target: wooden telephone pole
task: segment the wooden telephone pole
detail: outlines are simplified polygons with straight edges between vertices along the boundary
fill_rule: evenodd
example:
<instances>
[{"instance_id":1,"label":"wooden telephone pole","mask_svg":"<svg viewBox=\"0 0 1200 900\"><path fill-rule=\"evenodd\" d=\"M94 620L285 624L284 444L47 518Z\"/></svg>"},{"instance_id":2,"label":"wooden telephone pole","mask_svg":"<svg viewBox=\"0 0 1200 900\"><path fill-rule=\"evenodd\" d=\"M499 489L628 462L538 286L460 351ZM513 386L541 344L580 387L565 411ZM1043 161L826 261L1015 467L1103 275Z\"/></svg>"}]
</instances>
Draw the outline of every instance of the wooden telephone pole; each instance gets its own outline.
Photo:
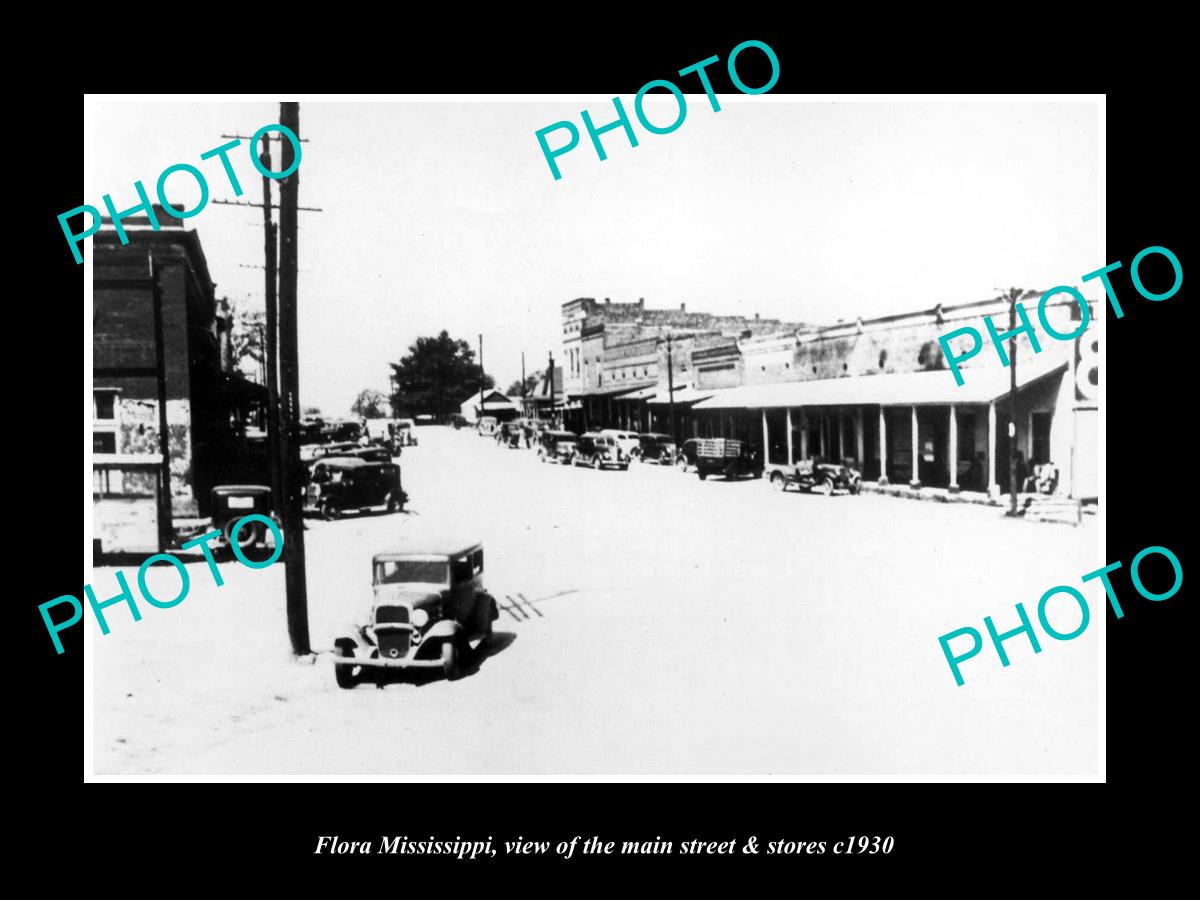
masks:
<instances>
[{"instance_id":1,"label":"wooden telephone pole","mask_svg":"<svg viewBox=\"0 0 1200 900\"><path fill-rule=\"evenodd\" d=\"M280 183L279 264L279 352L281 423L280 435L282 469L284 550L286 601L289 634L294 654L299 655L311 653L308 618L301 467L299 457L299 393L297 304L299 167ZM280 122L299 137L300 131L298 102L283 102L280 106ZM282 141L281 146L282 172L292 167L295 151L290 141Z\"/></svg>"}]
</instances>

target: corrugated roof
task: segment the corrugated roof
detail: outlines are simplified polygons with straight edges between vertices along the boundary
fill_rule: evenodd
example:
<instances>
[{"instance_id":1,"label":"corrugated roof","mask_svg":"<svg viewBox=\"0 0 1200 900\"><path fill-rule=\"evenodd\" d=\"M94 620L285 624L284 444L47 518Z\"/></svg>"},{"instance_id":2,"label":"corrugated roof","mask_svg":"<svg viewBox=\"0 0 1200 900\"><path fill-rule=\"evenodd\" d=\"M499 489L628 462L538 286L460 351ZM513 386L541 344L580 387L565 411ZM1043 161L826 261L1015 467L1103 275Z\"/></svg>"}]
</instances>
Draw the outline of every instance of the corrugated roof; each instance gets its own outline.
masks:
<instances>
[{"instance_id":1,"label":"corrugated roof","mask_svg":"<svg viewBox=\"0 0 1200 900\"><path fill-rule=\"evenodd\" d=\"M746 409L852 405L915 405L963 403L989 403L1007 394L1010 389L1010 368L989 367L963 370L964 384L958 387L950 370L858 376L806 381L744 386L709 392L710 397L696 404L696 409ZM1066 368L1066 360L1052 358L1048 360L1018 360L1018 387L1023 387Z\"/></svg>"}]
</instances>

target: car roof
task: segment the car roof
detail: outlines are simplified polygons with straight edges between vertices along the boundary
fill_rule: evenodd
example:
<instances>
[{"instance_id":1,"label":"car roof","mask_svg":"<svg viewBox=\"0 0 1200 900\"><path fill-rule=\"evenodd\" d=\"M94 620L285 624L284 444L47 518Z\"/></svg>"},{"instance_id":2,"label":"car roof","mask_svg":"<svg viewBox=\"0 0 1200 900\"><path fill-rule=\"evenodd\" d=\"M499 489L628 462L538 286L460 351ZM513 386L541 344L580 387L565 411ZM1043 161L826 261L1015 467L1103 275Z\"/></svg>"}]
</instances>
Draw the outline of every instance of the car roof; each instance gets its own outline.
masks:
<instances>
[{"instance_id":1,"label":"car roof","mask_svg":"<svg viewBox=\"0 0 1200 900\"><path fill-rule=\"evenodd\" d=\"M610 433L599 431L591 431L586 433L582 436L585 437L593 438L600 437L610 437L613 435Z\"/></svg>"},{"instance_id":2,"label":"car roof","mask_svg":"<svg viewBox=\"0 0 1200 900\"><path fill-rule=\"evenodd\" d=\"M322 465L338 469L366 469L380 467L386 465L394 465L394 463L386 463L381 460L367 460L357 456L329 456L315 461L315 465Z\"/></svg>"},{"instance_id":3,"label":"car roof","mask_svg":"<svg viewBox=\"0 0 1200 900\"><path fill-rule=\"evenodd\" d=\"M221 496L234 493L259 492L269 492L271 487L260 485L221 485L212 489L213 493Z\"/></svg>"},{"instance_id":4,"label":"car roof","mask_svg":"<svg viewBox=\"0 0 1200 900\"><path fill-rule=\"evenodd\" d=\"M396 549L374 554L373 563L401 559L414 556L457 556L482 548L482 542L466 540L460 537L448 536L444 537L434 536L427 536L400 541Z\"/></svg>"},{"instance_id":5,"label":"car roof","mask_svg":"<svg viewBox=\"0 0 1200 900\"><path fill-rule=\"evenodd\" d=\"M670 435L664 433L646 432L647 433L642 433L638 436L642 438L670 438Z\"/></svg>"},{"instance_id":6,"label":"car roof","mask_svg":"<svg viewBox=\"0 0 1200 900\"><path fill-rule=\"evenodd\" d=\"M568 431L563 431L547 430L542 434L545 436L560 439L569 439L573 440L577 439L577 435L575 433Z\"/></svg>"}]
</instances>

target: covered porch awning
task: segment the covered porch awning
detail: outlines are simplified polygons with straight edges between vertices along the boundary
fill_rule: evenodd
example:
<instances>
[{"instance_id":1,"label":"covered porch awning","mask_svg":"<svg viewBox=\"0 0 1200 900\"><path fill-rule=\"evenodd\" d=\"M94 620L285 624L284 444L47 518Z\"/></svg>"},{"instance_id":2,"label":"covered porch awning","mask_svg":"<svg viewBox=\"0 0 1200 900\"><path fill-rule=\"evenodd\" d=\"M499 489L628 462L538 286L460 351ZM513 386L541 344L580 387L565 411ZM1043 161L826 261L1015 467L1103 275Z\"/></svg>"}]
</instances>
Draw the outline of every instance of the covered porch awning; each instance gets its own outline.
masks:
<instances>
[{"instance_id":1,"label":"covered porch awning","mask_svg":"<svg viewBox=\"0 0 1200 900\"><path fill-rule=\"evenodd\" d=\"M637 401L648 400L654 397L657 390L657 386L650 386L620 396L615 399L626 401Z\"/></svg>"},{"instance_id":2,"label":"covered porch awning","mask_svg":"<svg viewBox=\"0 0 1200 900\"><path fill-rule=\"evenodd\" d=\"M950 370L855 376L807 381L744 386L709 392L711 396L696 403L696 410L789 408L794 407L870 405L889 406L971 404L986 404L1002 398L1009 392L1011 375L1008 367L962 369L964 384L958 387ZM1060 357L1048 359L1018 359L1018 390L1064 370L1068 363Z\"/></svg>"},{"instance_id":3,"label":"covered porch awning","mask_svg":"<svg viewBox=\"0 0 1200 900\"><path fill-rule=\"evenodd\" d=\"M711 397L721 392L714 389L696 389L690 385L676 386L673 395L675 404L693 404ZM650 405L669 406L669 401L665 392L661 395L647 401Z\"/></svg>"}]
</instances>

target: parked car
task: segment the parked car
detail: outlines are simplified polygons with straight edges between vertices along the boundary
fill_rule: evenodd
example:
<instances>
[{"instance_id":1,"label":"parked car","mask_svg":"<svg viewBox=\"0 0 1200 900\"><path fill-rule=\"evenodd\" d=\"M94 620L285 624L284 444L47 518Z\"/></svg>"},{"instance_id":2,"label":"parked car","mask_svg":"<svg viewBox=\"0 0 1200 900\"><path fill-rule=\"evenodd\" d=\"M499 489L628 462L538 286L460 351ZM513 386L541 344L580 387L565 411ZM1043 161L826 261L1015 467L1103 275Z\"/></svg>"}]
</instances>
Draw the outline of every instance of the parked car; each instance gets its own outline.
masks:
<instances>
[{"instance_id":1,"label":"parked car","mask_svg":"<svg viewBox=\"0 0 1200 900\"><path fill-rule=\"evenodd\" d=\"M345 458L356 458L374 462L391 462L393 457L390 449L386 447L374 446L363 447L359 446L350 449L340 450L336 452L324 455L323 459Z\"/></svg>"},{"instance_id":2,"label":"parked car","mask_svg":"<svg viewBox=\"0 0 1200 900\"><path fill-rule=\"evenodd\" d=\"M222 532L218 544L232 553L233 538L232 528L242 517L252 514L259 514L271 518L271 490L269 486L255 485L222 485L213 488L210 495L210 512L213 528ZM257 521L244 524L238 531L236 543L243 554L252 559L251 551L264 546L268 527L263 523Z\"/></svg>"},{"instance_id":3,"label":"parked car","mask_svg":"<svg viewBox=\"0 0 1200 900\"><path fill-rule=\"evenodd\" d=\"M524 430L520 420L512 420L499 426L496 432L497 441L504 446L510 448L520 448L523 440Z\"/></svg>"},{"instance_id":4,"label":"parked car","mask_svg":"<svg viewBox=\"0 0 1200 900\"><path fill-rule=\"evenodd\" d=\"M757 463L756 455L748 443L736 439L722 438L703 438L696 441L696 469L700 480L704 480L711 474L719 474L728 479L744 476L761 477L762 472Z\"/></svg>"},{"instance_id":5,"label":"parked car","mask_svg":"<svg viewBox=\"0 0 1200 900\"><path fill-rule=\"evenodd\" d=\"M363 510L374 507L384 507L389 512L401 512L408 497L402 489L400 467L390 462L374 462L352 457L336 457L320 460L313 466L305 496L305 510L320 513L325 519L338 519L348 510Z\"/></svg>"},{"instance_id":6,"label":"parked car","mask_svg":"<svg viewBox=\"0 0 1200 900\"><path fill-rule=\"evenodd\" d=\"M697 451L698 439L692 438L684 441L677 450L676 459L676 465L681 471L685 473L696 470L698 459Z\"/></svg>"},{"instance_id":7,"label":"parked car","mask_svg":"<svg viewBox=\"0 0 1200 900\"><path fill-rule=\"evenodd\" d=\"M477 429L480 436L494 436L497 428L497 420L491 416L484 416L479 419L477 425Z\"/></svg>"},{"instance_id":8,"label":"parked car","mask_svg":"<svg viewBox=\"0 0 1200 900\"><path fill-rule=\"evenodd\" d=\"M477 650L492 642L493 624L499 615L497 602L483 587L483 547L480 543L466 544L432 542L415 550L376 554L372 561L373 604L369 623L334 641L335 678L339 687L348 689L363 681L373 681L381 686L389 673L412 668L441 668L447 679L459 676L462 662L472 650L471 641L478 641Z\"/></svg>"},{"instance_id":9,"label":"parked car","mask_svg":"<svg viewBox=\"0 0 1200 900\"><path fill-rule=\"evenodd\" d=\"M455 430L459 430L469 424L467 418L461 414L453 414L450 418L450 424L452 424Z\"/></svg>"},{"instance_id":10,"label":"parked car","mask_svg":"<svg viewBox=\"0 0 1200 900\"><path fill-rule=\"evenodd\" d=\"M573 432L565 431L547 430L541 433L537 454L540 462L552 462L566 465L571 463L578 449L578 438Z\"/></svg>"},{"instance_id":11,"label":"parked car","mask_svg":"<svg viewBox=\"0 0 1200 900\"><path fill-rule=\"evenodd\" d=\"M816 492L829 496L836 492L858 494L861 489L861 474L850 466L817 462L810 459L798 461L791 465L776 463L766 464L764 473L773 488L780 491L785 491L789 485L795 485L799 491Z\"/></svg>"},{"instance_id":12,"label":"parked car","mask_svg":"<svg viewBox=\"0 0 1200 900\"><path fill-rule=\"evenodd\" d=\"M616 441L617 445L625 456L631 458L634 450L639 447L639 443L638 434L630 431L615 429L601 429L599 433L613 437Z\"/></svg>"},{"instance_id":13,"label":"parked car","mask_svg":"<svg viewBox=\"0 0 1200 900\"><path fill-rule=\"evenodd\" d=\"M623 471L628 469L629 457L620 449L615 438L600 432L587 432L579 438L577 451L571 462L575 465L590 466L595 469L616 468Z\"/></svg>"},{"instance_id":14,"label":"parked car","mask_svg":"<svg viewBox=\"0 0 1200 900\"><path fill-rule=\"evenodd\" d=\"M638 436L638 445L632 452L631 456L641 462L662 465L674 465L676 461L677 449L673 438L669 435L658 433L646 433Z\"/></svg>"},{"instance_id":15,"label":"parked car","mask_svg":"<svg viewBox=\"0 0 1200 900\"><path fill-rule=\"evenodd\" d=\"M400 419L396 422L395 435L397 442L400 446L415 446L419 443L415 433L416 424L414 420L405 418L406 419Z\"/></svg>"}]
</instances>

